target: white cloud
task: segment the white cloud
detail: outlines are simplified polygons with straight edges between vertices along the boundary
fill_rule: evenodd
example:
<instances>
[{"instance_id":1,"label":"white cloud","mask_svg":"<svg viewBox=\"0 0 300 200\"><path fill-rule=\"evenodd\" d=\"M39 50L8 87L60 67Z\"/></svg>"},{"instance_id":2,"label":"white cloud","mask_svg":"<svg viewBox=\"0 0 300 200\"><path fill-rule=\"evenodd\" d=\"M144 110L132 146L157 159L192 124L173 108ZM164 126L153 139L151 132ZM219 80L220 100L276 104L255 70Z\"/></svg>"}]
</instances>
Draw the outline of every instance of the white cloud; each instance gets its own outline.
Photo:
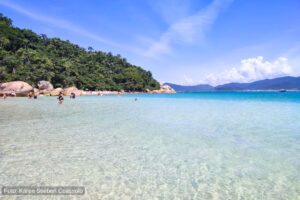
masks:
<instances>
[{"instance_id":1,"label":"white cloud","mask_svg":"<svg viewBox=\"0 0 300 200\"><path fill-rule=\"evenodd\" d=\"M191 85L195 84L194 80L186 75L186 74L183 75L184 81L183 85Z\"/></svg>"},{"instance_id":2,"label":"white cloud","mask_svg":"<svg viewBox=\"0 0 300 200\"><path fill-rule=\"evenodd\" d=\"M171 52L173 43L193 43L197 39L203 39L205 33L215 21L223 7L229 4L233 0L215 0L204 9L200 11L193 15L183 18L172 24L169 27L160 37L157 41L152 42L148 48L143 54L144 55L150 57L154 57L161 54L166 54Z\"/></svg>"},{"instance_id":3,"label":"white cloud","mask_svg":"<svg viewBox=\"0 0 300 200\"><path fill-rule=\"evenodd\" d=\"M34 20L46 23L57 27L68 31L81 36L84 37L88 38L101 43L116 47L119 46L119 45L111 41L96 34L87 31L80 27L75 25L68 21L62 19L54 18L38 13L32 12L32 11L13 3L6 1L0 1L0 5L2 5L13 10L30 18Z\"/></svg>"},{"instance_id":4,"label":"white cloud","mask_svg":"<svg viewBox=\"0 0 300 200\"><path fill-rule=\"evenodd\" d=\"M234 67L221 73L216 75L212 74L207 75L202 82L205 82L214 85L222 84L232 82L250 82L263 79L269 78L273 78L292 74L292 69L288 62L288 59L284 57L280 57L272 62L266 60L261 56L254 58L250 58L242 60L239 67Z\"/></svg>"}]
</instances>

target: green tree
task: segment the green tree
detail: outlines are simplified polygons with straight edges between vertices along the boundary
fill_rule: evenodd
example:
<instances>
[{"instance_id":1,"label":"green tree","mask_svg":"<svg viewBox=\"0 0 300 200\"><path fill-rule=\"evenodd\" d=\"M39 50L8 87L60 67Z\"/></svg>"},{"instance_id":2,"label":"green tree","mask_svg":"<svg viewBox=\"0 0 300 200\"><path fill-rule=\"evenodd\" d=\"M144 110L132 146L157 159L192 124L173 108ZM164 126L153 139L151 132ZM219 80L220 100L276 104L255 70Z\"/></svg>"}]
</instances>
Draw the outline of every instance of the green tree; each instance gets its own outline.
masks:
<instances>
[{"instance_id":1,"label":"green tree","mask_svg":"<svg viewBox=\"0 0 300 200\"><path fill-rule=\"evenodd\" d=\"M12 26L12 20L0 14L0 82L16 80L22 80L34 84L41 80L50 80L55 87L60 87L75 86L81 89L102 90L116 90L139 91L143 91L147 89L159 89L159 84L152 76L151 72L143 70L142 68L131 64L119 54L115 56L110 52L95 51L91 46L86 50L68 41L64 41L58 38L49 38L44 34L38 35L30 30L26 29L20 29Z\"/></svg>"}]
</instances>

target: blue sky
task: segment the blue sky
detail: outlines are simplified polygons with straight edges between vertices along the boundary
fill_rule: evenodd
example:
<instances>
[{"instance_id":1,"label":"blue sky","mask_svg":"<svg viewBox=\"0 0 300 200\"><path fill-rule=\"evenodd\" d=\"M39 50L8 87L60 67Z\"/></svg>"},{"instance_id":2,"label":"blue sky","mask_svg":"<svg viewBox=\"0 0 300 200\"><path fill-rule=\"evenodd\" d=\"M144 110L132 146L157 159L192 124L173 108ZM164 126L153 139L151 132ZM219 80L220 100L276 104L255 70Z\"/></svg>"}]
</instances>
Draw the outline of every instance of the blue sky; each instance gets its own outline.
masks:
<instances>
[{"instance_id":1,"label":"blue sky","mask_svg":"<svg viewBox=\"0 0 300 200\"><path fill-rule=\"evenodd\" d=\"M171 82L189 85L203 83L209 83L214 85L233 81L240 82L247 82L267 78L289 75L298 76L300 72L300 11L300 0L294 0L116 0L112 1L102 0L51 0L47 1L29 0L0 0L0 12L13 19L14 25L23 28L28 28L38 33L44 33L51 37L58 37L72 42L86 48L91 46L96 50L110 51L123 56L130 62L151 71L156 79L162 82Z\"/></svg>"}]
</instances>

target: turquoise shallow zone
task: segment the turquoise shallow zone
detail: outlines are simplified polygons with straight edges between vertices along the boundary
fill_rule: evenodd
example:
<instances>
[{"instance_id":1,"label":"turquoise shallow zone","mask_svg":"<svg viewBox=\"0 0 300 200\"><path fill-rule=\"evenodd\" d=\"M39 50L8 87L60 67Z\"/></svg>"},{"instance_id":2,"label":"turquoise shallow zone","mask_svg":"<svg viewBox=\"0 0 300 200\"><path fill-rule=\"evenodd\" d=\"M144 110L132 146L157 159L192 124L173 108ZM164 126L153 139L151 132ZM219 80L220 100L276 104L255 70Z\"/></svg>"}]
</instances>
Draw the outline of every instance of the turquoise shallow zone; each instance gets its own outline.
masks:
<instances>
[{"instance_id":1,"label":"turquoise shallow zone","mask_svg":"<svg viewBox=\"0 0 300 200\"><path fill-rule=\"evenodd\" d=\"M80 196L0 196L0 199L151 199L193 199L272 200L276 199L289 200L300 199L300 93L255 92L251 93L237 93L201 93L158 95L136 95L79 97L74 100L66 98L64 105L58 105L56 97L40 97L36 100L24 98L11 98L0 101L0 186L84 186L87 194Z\"/></svg>"}]
</instances>

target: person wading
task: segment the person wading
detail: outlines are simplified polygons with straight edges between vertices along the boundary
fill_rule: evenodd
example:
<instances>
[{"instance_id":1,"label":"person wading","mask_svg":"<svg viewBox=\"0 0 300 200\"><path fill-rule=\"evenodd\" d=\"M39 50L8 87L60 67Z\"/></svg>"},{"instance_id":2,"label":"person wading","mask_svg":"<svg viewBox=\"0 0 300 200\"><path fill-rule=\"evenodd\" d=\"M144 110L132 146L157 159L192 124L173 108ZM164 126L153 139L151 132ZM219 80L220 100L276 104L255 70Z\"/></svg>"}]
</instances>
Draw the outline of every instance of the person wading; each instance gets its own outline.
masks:
<instances>
[{"instance_id":1,"label":"person wading","mask_svg":"<svg viewBox=\"0 0 300 200\"><path fill-rule=\"evenodd\" d=\"M58 97L59 103L60 104L62 104L64 100L63 95L63 93L61 91Z\"/></svg>"}]
</instances>

